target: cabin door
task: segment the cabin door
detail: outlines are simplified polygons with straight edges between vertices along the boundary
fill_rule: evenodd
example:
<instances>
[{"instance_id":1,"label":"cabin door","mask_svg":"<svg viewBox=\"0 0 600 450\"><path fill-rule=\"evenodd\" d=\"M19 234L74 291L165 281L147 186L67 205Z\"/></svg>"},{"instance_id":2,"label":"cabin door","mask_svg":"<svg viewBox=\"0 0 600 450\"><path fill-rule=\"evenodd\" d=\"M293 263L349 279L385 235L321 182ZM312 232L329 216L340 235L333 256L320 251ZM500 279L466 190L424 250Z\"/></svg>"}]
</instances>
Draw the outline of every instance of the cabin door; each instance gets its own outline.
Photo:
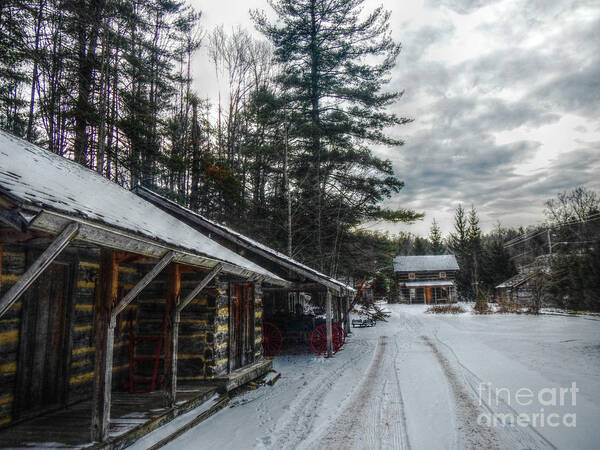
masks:
<instances>
[{"instance_id":1,"label":"cabin door","mask_svg":"<svg viewBox=\"0 0 600 450\"><path fill-rule=\"evenodd\" d=\"M424 288L425 296L425 303L427 304L431 304L433 296L432 295L432 288L430 287L426 287Z\"/></svg>"},{"instance_id":2,"label":"cabin door","mask_svg":"<svg viewBox=\"0 0 600 450\"><path fill-rule=\"evenodd\" d=\"M16 400L16 414L19 419L36 415L43 411L62 406L66 403L67 379L67 342L70 328L68 323L70 271L70 265L53 262L29 289L23 300L20 334L21 338L19 351Z\"/></svg>"},{"instance_id":3,"label":"cabin door","mask_svg":"<svg viewBox=\"0 0 600 450\"><path fill-rule=\"evenodd\" d=\"M232 290L230 316L233 322L230 331L230 368L232 370L242 367L253 362L254 356L254 351L253 347L254 339L254 312L253 289L252 284L238 284L233 286Z\"/></svg>"}]
</instances>

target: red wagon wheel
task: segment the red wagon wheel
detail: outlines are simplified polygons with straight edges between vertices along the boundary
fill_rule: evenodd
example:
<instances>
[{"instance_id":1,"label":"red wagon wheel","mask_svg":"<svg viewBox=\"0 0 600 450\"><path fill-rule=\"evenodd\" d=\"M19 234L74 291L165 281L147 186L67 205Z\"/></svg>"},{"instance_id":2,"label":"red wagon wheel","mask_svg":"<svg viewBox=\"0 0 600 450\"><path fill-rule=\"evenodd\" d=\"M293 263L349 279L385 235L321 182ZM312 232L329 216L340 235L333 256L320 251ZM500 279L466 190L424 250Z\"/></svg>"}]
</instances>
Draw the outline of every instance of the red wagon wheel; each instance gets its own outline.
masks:
<instances>
[{"instance_id":1,"label":"red wagon wheel","mask_svg":"<svg viewBox=\"0 0 600 450\"><path fill-rule=\"evenodd\" d=\"M263 322L263 340L264 356L274 356L281 350L283 338L281 333L278 327L272 323L268 322Z\"/></svg>"},{"instance_id":2,"label":"red wagon wheel","mask_svg":"<svg viewBox=\"0 0 600 450\"><path fill-rule=\"evenodd\" d=\"M327 353L327 333L326 324L321 324L316 327L311 334L310 341L312 349L316 354L323 355ZM332 324L332 349L334 354L344 345L345 339L344 329L337 324Z\"/></svg>"}]
</instances>

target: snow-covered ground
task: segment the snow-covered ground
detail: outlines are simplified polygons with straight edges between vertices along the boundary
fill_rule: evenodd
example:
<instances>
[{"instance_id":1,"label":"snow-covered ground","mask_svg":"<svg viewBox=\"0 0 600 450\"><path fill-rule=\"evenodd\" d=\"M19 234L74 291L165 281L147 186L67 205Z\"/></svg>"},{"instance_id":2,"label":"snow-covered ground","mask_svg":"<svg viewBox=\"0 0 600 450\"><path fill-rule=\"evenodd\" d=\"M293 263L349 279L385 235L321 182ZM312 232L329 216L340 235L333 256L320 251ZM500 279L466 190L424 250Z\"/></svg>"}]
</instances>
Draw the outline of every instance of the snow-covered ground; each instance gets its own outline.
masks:
<instances>
[{"instance_id":1,"label":"snow-covered ground","mask_svg":"<svg viewBox=\"0 0 600 450\"><path fill-rule=\"evenodd\" d=\"M279 357L273 367L283 375L273 387L262 387L234 399L230 406L181 436L166 447L171 449L320 448L401 448L424 449L455 448L518 449L539 448L592 449L600 445L600 321L561 316L492 315L425 315L423 305L388 305L393 314L387 323L380 323L374 328L355 329L343 350L330 359L306 355Z\"/></svg>"}]
</instances>

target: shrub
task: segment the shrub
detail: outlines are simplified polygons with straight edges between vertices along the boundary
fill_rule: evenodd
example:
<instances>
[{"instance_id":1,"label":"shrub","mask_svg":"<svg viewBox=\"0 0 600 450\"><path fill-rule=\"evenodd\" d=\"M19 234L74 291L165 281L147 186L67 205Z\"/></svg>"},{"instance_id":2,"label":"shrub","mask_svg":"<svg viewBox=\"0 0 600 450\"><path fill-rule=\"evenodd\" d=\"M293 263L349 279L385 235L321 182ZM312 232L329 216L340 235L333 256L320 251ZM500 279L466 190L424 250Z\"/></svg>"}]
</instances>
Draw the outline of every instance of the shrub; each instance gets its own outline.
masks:
<instances>
[{"instance_id":1,"label":"shrub","mask_svg":"<svg viewBox=\"0 0 600 450\"><path fill-rule=\"evenodd\" d=\"M426 311L426 313L445 314L453 314L464 313L465 311L461 306L454 304L448 304L446 305L437 305L429 307Z\"/></svg>"}]
</instances>

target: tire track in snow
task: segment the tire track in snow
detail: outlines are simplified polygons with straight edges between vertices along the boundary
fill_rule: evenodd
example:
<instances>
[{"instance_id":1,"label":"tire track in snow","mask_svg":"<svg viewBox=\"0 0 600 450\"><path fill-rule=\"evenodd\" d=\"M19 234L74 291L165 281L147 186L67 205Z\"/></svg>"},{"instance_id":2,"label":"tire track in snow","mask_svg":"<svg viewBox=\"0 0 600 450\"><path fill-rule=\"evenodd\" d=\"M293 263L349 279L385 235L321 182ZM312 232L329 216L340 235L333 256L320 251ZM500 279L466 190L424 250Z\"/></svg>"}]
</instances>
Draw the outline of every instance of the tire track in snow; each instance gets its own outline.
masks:
<instances>
[{"instance_id":1,"label":"tire track in snow","mask_svg":"<svg viewBox=\"0 0 600 450\"><path fill-rule=\"evenodd\" d=\"M493 429L477 424L477 417L481 411L474 399L467 391L449 362L434 343L426 336L421 336L426 345L430 347L441 366L453 394L456 406L456 416L459 423L459 432L462 439L462 447L472 449L502 449L498 437Z\"/></svg>"},{"instance_id":2,"label":"tire track in snow","mask_svg":"<svg viewBox=\"0 0 600 450\"><path fill-rule=\"evenodd\" d=\"M341 414L319 439L316 448L333 449L367 448L372 449L390 448L399 449L409 449L410 447L406 430L404 411L396 364L399 352L396 340L390 346L387 336L380 336L374 356L363 380L356 390L351 401L347 404Z\"/></svg>"},{"instance_id":3,"label":"tire track in snow","mask_svg":"<svg viewBox=\"0 0 600 450\"><path fill-rule=\"evenodd\" d=\"M461 362L454 350L447 344L440 339L435 329L434 336L437 342L447 349L458 366L462 373L462 377L466 386L471 390L473 395L481 401L482 406L486 408L489 413L503 415L507 413L517 418L519 413L509 405L499 396L497 405L492 405L488 403L487 398L491 398L488 394L492 388ZM509 425L496 429L503 434L503 441L509 442L511 446L517 448L538 449L556 449L555 445L547 439L537 430L529 424L527 427L519 427ZM483 392L479 392L480 387L486 390Z\"/></svg>"},{"instance_id":4,"label":"tire track in snow","mask_svg":"<svg viewBox=\"0 0 600 450\"><path fill-rule=\"evenodd\" d=\"M277 425L271 436L263 440L263 444L270 448L295 448L309 436L324 397L346 368L352 365L363 357L372 347L366 342L357 339L352 341L353 345L362 345L361 350L337 367L332 370L325 369L302 390L302 394L291 403L287 414ZM336 363L335 359L327 362Z\"/></svg>"}]
</instances>

